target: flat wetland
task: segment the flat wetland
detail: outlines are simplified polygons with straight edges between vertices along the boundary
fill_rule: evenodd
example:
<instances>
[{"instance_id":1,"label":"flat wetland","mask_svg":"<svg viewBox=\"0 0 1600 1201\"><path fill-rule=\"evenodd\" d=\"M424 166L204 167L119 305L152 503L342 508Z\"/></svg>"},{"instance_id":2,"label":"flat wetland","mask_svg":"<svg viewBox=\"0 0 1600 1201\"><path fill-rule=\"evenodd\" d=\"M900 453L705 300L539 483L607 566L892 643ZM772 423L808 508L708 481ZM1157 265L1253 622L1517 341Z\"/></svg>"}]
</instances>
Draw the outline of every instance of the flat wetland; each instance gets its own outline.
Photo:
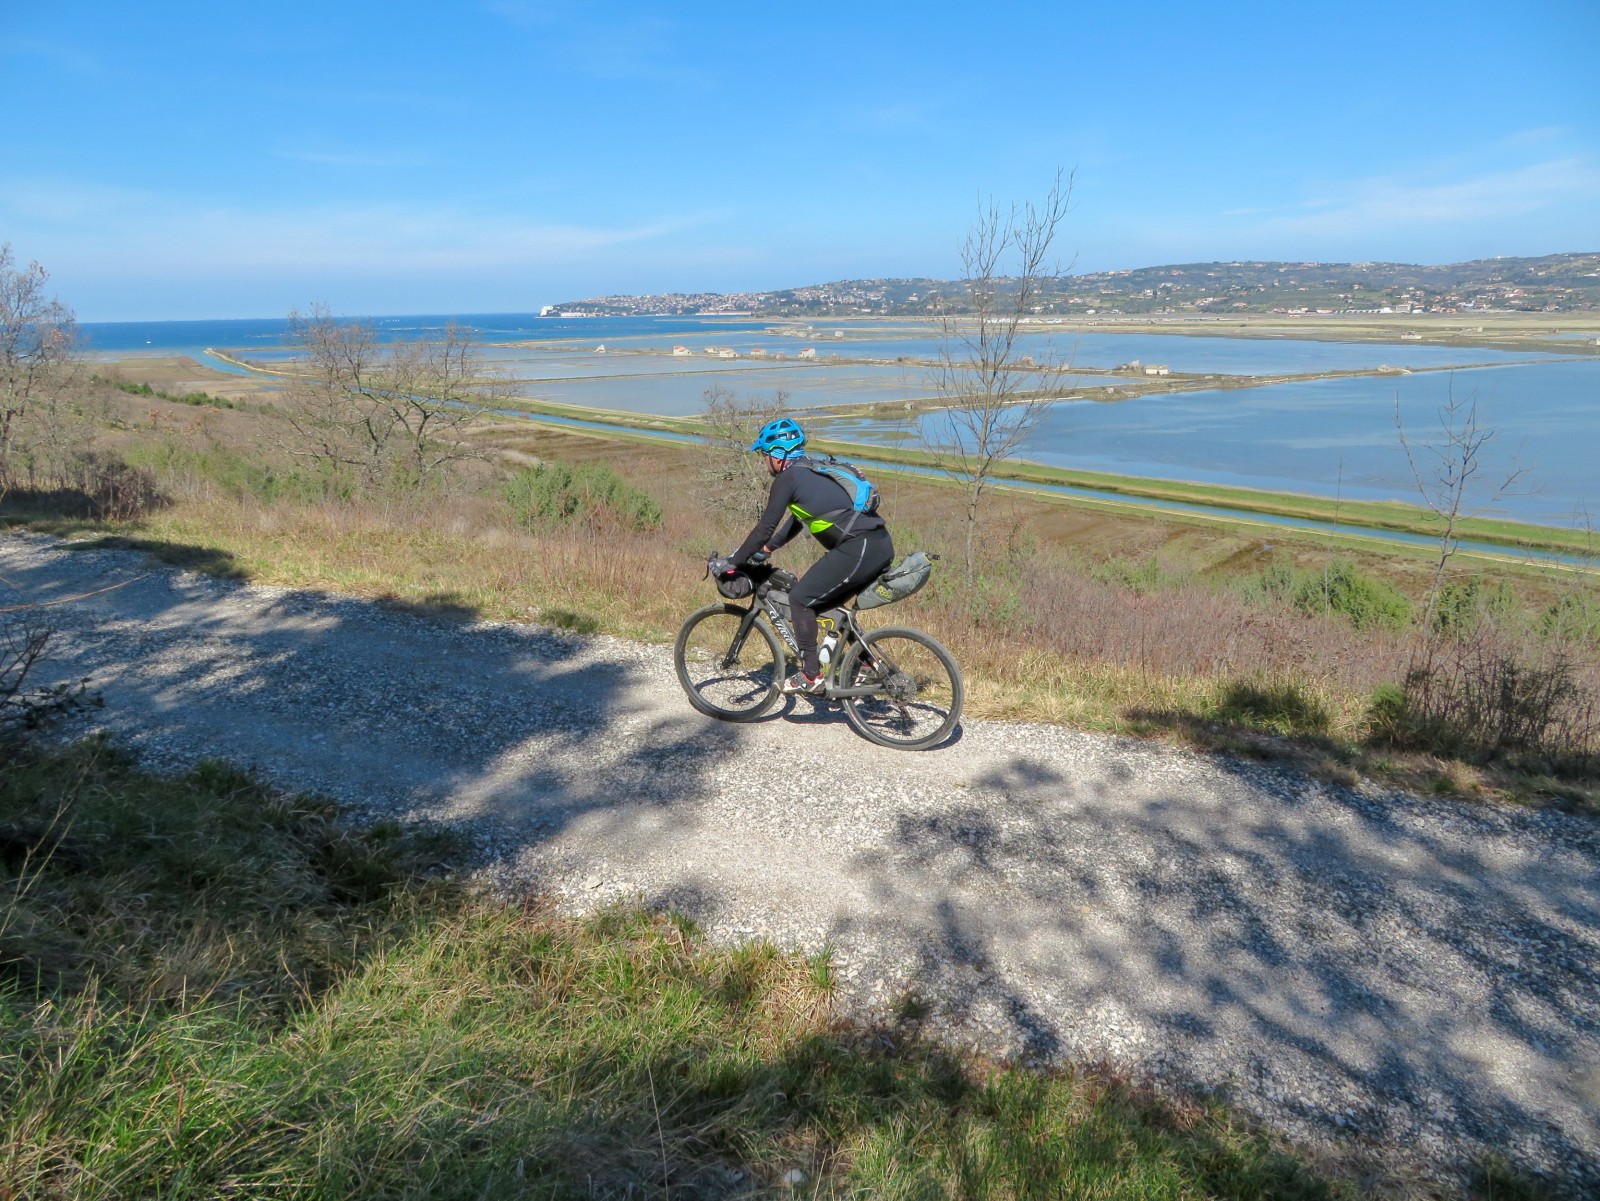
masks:
<instances>
[{"instance_id":1,"label":"flat wetland","mask_svg":"<svg viewBox=\"0 0 1600 1201\"><path fill-rule=\"evenodd\" d=\"M1427 537L1437 531L1403 459L1393 419L1393 404L1406 393L1408 434L1420 447L1435 436L1435 403L1455 388L1483 394L1488 422L1506 417L1498 439L1537 491L1472 516L1461 533L1487 546L1585 556L1592 548L1584 513L1600 500L1600 481L1583 451L1600 376L1600 314L1473 313L1449 315L1103 316L1030 325L1028 335L1074 365L1040 429L999 475L1010 484L1105 494L1052 500L1105 508L1104 500L1204 507L1213 523L1229 513L1325 523L1324 538L1348 537L1362 529ZM941 348L938 325L923 319L855 319L766 322L707 322L695 333L578 335L551 321L548 338L483 340L477 354L501 382L500 409L599 432L694 439L705 391L716 387L756 403L783 393L836 453L926 471L925 431L945 402L931 382ZM220 372L186 357L134 355L114 367L130 380L155 378L228 395L270 398L279 375L294 368L284 351L210 350L226 366ZM1183 346L1220 346L1210 359L1235 371L1183 370ZM1174 358L1171 375L1147 376L1135 350L1152 345ZM1546 379L1556 381L1553 407L1541 398ZM801 361L807 347L822 357Z\"/></svg>"}]
</instances>

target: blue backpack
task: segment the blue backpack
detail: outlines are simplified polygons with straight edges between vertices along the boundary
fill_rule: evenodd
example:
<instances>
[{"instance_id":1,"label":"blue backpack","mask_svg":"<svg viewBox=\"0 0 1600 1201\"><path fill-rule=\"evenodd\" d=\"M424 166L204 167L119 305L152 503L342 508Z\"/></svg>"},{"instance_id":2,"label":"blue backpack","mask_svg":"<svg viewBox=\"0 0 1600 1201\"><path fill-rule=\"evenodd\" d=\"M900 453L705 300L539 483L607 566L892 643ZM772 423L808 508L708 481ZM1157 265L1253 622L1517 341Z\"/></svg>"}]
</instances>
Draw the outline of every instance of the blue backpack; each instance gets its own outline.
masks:
<instances>
[{"instance_id":1,"label":"blue backpack","mask_svg":"<svg viewBox=\"0 0 1600 1201\"><path fill-rule=\"evenodd\" d=\"M828 517L849 514L848 519L841 528L841 534L849 535L857 516L863 513L875 514L881 498L878 489L851 463L840 461L829 455L825 461L819 461L808 458L804 461L810 469L833 480L842 486L851 498L851 506L819 515Z\"/></svg>"}]
</instances>

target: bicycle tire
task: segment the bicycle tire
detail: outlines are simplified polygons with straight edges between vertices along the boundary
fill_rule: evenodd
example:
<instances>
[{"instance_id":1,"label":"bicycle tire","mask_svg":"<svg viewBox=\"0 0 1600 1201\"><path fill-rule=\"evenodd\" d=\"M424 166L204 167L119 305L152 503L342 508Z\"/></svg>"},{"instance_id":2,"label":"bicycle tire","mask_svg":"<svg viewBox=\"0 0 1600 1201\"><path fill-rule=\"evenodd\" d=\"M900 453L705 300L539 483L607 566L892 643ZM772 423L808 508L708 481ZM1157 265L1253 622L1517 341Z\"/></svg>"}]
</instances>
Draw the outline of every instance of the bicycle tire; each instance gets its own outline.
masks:
<instances>
[{"instance_id":1,"label":"bicycle tire","mask_svg":"<svg viewBox=\"0 0 1600 1201\"><path fill-rule=\"evenodd\" d=\"M877 744L897 749L918 750L937 746L948 738L959 720L964 700L964 680L953 658L945 648L927 634L909 627L887 627L866 633L864 644L854 643L840 667L839 680L847 688L879 683L894 685L883 695L840 698L848 722L860 735ZM872 659L881 658L896 669L888 677Z\"/></svg>"},{"instance_id":2,"label":"bicycle tire","mask_svg":"<svg viewBox=\"0 0 1600 1201\"><path fill-rule=\"evenodd\" d=\"M674 646L674 663L679 681L693 707L709 716L731 722L753 721L765 714L779 700L784 656L776 635L763 620L756 620L735 664L727 665L723 662L747 610L737 605L711 604L691 614L680 630Z\"/></svg>"}]
</instances>

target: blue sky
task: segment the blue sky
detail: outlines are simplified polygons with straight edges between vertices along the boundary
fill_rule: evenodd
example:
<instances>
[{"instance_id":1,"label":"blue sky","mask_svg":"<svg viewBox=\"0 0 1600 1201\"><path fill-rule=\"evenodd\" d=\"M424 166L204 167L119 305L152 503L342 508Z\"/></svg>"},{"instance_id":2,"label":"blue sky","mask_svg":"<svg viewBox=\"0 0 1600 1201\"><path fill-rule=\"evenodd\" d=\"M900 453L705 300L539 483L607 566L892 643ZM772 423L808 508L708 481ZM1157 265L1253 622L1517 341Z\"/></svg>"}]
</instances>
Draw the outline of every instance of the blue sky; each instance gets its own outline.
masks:
<instances>
[{"instance_id":1,"label":"blue sky","mask_svg":"<svg viewBox=\"0 0 1600 1201\"><path fill-rule=\"evenodd\" d=\"M1079 271L1228 258L1440 261L1600 248L1600 2L1593 0L1309 4L1143 3L650 4L467 0L246 4L0 0L0 75L10 117L0 129L0 240L51 270L53 288L85 321L279 315L317 300L344 314L525 311L542 303L613 292L764 289L852 277L956 274L956 250L981 194L1005 201L1042 195L1057 165L1077 171L1075 206L1059 245Z\"/></svg>"}]
</instances>

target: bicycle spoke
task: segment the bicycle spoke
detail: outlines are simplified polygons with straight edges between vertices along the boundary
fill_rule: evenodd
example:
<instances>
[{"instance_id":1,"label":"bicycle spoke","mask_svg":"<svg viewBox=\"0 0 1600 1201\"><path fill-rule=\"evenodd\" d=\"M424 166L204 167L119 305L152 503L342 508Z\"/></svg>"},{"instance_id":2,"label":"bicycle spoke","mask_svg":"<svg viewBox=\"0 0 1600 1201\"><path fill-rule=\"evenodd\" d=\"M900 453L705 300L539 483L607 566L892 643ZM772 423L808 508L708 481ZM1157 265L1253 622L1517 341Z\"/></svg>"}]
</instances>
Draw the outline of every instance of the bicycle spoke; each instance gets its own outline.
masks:
<instances>
[{"instance_id":1,"label":"bicycle spoke","mask_svg":"<svg viewBox=\"0 0 1600 1201\"><path fill-rule=\"evenodd\" d=\"M762 714L778 699L778 651L772 635L761 624L750 628L737 654L732 651L746 613L736 606L714 606L694 614L680 632L674 654L679 680L695 707L712 716L728 720L749 720Z\"/></svg>"},{"instance_id":2,"label":"bicycle spoke","mask_svg":"<svg viewBox=\"0 0 1600 1201\"><path fill-rule=\"evenodd\" d=\"M869 635L867 644L848 666L846 686L882 688L877 695L844 699L846 713L853 727L870 739L892 747L921 748L936 745L946 737L960 716L962 687L957 669L943 648L919 631L891 628Z\"/></svg>"}]
</instances>

